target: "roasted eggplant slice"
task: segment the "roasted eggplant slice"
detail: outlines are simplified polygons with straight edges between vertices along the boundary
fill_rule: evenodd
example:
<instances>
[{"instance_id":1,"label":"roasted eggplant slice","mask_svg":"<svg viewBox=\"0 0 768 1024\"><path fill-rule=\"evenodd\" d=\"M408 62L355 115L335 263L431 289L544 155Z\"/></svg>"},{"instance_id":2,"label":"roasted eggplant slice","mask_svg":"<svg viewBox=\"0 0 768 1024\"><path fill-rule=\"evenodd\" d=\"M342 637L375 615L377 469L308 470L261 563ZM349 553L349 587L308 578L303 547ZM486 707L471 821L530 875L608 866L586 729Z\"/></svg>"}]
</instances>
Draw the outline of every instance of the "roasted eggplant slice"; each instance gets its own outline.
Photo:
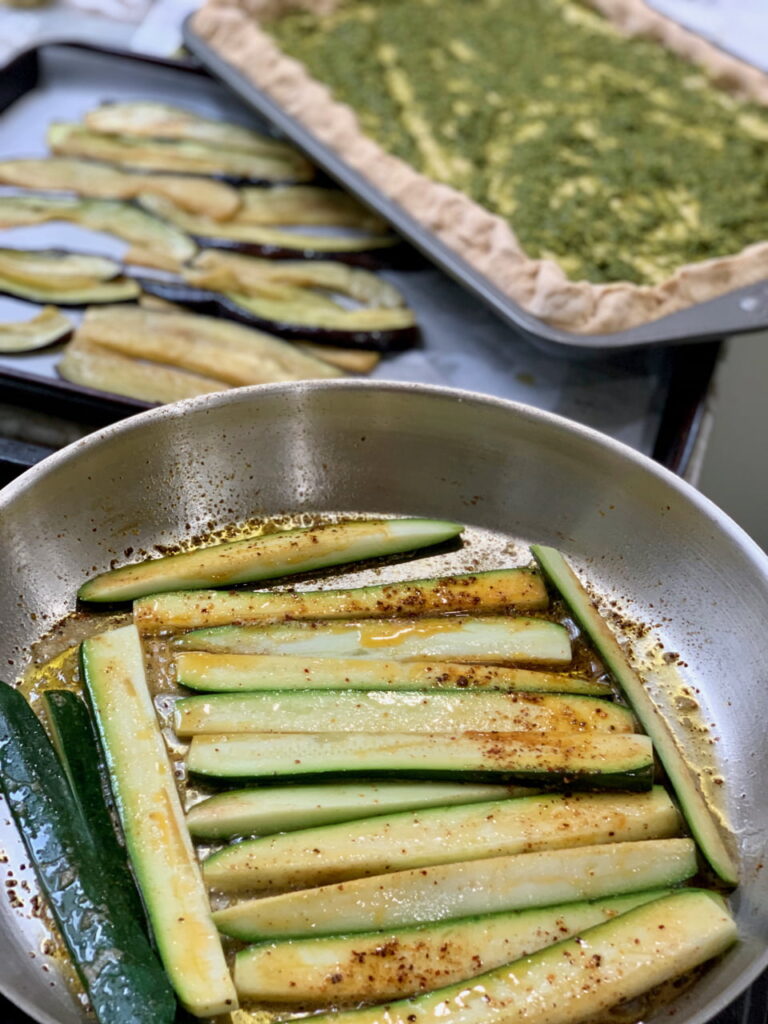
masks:
<instances>
[{"instance_id":1,"label":"roasted eggplant slice","mask_svg":"<svg viewBox=\"0 0 768 1024\"><path fill-rule=\"evenodd\" d=\"M137 280L146 293L187 307L211 316L219 316L261 329L283 338L327 343L343 347L368 349L381 352L400 351L416 344L420 336L411 311L406 309L369 309L347 310L318 297L292 302L253 299L238 293L224 294L169 282L142 278Z\"/></svg>"},{"instance_id":2,"label":"roasted eggplant slice","mask_svg":"<svg viewBox=\"0 0 768 1024\"><path fill-rule=\"evenodd\" d=\"M135 398L148 403L167 403L194 396L227 390L229 386L225 382L151 363L147 363L112 352L99 346L76 340L69 344L57 366L60 376L73 383L102 391Z\"/></svg>"},{"instance_id":3,"label":"roasted eggplant slice","mask_svg":"<svg viewBox=\"0 0 768 1024\"><path fill-rule=\"evenodd\" d=\"M26 226L54 221L69 221L90 229L115 235L131 243L132 247L125 255L125 261L174 271L193 257L197 250L194 242L178 228L153 216L144 210L125 202L95 199L90 200L59 197L14 195L0 197L0 227Z\"/></svg>"},{"instance_id":4,"label":"roasted eggplant slice","mask_svg":"<svg viewBox=\"0 0 768 1024\"><path fill-rule=\"evenodd\" d=\"M93 303L120 302L136 299L140 293L139 286L133 281L121 275L121 266L114 261L104 257L52 250L41 251L0 249L0 291L29 301L70 306L79 306Z\"/></svg>"},{"instance_id":5,"label":"roasted eggplant slice","mask_svg":"<svg viewBox=\"0 0 768 1024\"><path fill-rule=\"evenodd\" d=\"M73 330L73 324L53 306L47 306L30 320L10 323L0 323L0 353L17 353L31 351L49 346L65 339Z\"/></svg>"},{"instance_id":6,"label":"roasted eggplant slice","mask_svg":"<svg viewBox=\"0 0 768 1024\"><path fill-rule=\"evenodd\" d=\"M62 250L21 250L5 248L0 250L0 276L31 285L51 286L61 289L75 289L101 282L111 281L121 276L122 268L118 262L103 256L69 252Z\"/></svg>"},{"instance_id":7,"label":"roasted eggplant slice","mask_svg":"<svg viewBox=\"0 0 768 1024\"><path fill-rule=\"evenodd\" d=\"M328 188L308 186L279 186L270 188L243 187L240 191L242 205L236 216L238 223L258 225L316 225L353 227L362 230L386 232L386 223L379 217L365 208L352 197L341 191Z\"/></svg>"},{"instance_id":8,"label":"roasted eggplant slice","mask_svg":"<svg viewBox=\"0 0 768 1024\"><path fill-rule=\"evenodd\" d=\"M283 260L267 260L240 254L211 249L202 251L183 272L186 282L198 287L277 299L289 298L296 287L315 289L342 294L366 305L382 308L396 308L405 306L404 298L395 287L370 271L331 261Z\"/></svg>"},{"instance_id":9,"label":"roasted eggplant slice","mask_svg":"<svg viewBox=\"0 0 768 1024\"><path fill-rule=\"evenodd\" d=\"M343 373L325 362L300 351L289 343L255 330L235 324L188 313L155 312L137 307L126 309L119 307L89 310L77 332L76 340L98 345L123 354L217 378L236 386L285 381L339 377Z\"/></svg>"},{"instance_id":10,"label":"roasted eggplant slice","mask_svg":"<svg viewBox=\"0 0 768 1024\"><path fill-rule=\"evenodd\" d=\"M0 161L0 183L30 189L71 192L88 198L117 199L133 199L142 194L156 194L169 199L188 212L205 214L215 220L225 219L234 215L242 203L240 192L231 185L208 178L180 175L133 172L89 160L60 157L51 157L46 159L25 159Z\"/></svg>"},{"instance_id":11,"label":"roasted eggplant slice","mask_svg":"<svg viewBox=\"0 0 768 1024\"><path fill-rule=\"evenodd\" d=\"M381 360L381 354L375 351L369 351L362 349L350 349L329 345L316 344L311 342L297 342L296 346L305 352L350 373L364 375L372 372Z\"/></svg>"},{"instance_id":12,"label":"roasted eggplant slice","mask_svg":"<svg viewBox=\"0 0 768 1024\"><path fill-rule=\"evenodd\" d=\"M293 152L278 155L246 153L217 146L181 140L145 139L126 136L102 135L76 123L56 122L49 126L47 137L50 148L58 155L98 160L139 169L180 173L219 175L241 183L302 182L311 180L314 176L314 169L300 154Z\"/></svg>"},{"instance_id":13,"label":"roasted eggplant slice","mask_svg":"<svg viewBox=\"0 0 768 1024\"><path fill-rule=\"evenodd\" d=\"M154 101L130 101L126 102L108 102L87 113L84 119L86 126L93 131L113 135L136 136L146 138L196 141L209 146L260 154L271 153L292 157L297 153L294 147L257 131L239 125L210 119L189 110Z\"/></svg>"},{"instance_id":14,"label":"roasted eggplant slice","mask_svg":"<svg viewBox=\"0 0 768 1024\"><path fill-rule=\"evenodd\" d=\"M140 198L141 205L153 214L166 220L191 235L205 241L207 245L218 246L219 240L235 244L245 252L253 248L261 252L265 247L278 248L298 255L307 251L326 254L354 253L387 248L398 244L398 238L392 234L377 235L360 233L341 235L304 234L292 231L241 223L236 220L221 222L185 213L174 204L160 197L147 195Z\"/></svg>"}]
</instances>

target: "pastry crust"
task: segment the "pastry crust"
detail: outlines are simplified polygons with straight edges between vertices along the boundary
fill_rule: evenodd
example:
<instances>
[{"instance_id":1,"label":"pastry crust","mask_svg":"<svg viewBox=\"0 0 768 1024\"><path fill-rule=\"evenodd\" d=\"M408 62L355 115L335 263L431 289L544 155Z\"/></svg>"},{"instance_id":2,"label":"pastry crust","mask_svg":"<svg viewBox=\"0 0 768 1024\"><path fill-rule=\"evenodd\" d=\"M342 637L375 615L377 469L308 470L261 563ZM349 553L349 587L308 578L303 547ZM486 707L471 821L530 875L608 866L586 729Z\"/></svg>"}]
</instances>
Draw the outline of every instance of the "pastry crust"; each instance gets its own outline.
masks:
<instances>
[{"instance_id":1,"label":"pastry crust","mask_svg":"<svg viewBox=\"0 0 768 1024\"><path fill-rule=\"evenodd\" d=\"M579 334L602 334L623 331L768 277L768 241L753 244L734 255L683 265L669 279L654 287L625 282L602 284L571 280L554 260L527 257L509 223L451 187L430 180L401 159L390 154L363 133L353 109L333 99L329 88L311 77L304 65L284 54L261 24L299 7L324 15L334 9L336 0L208 0L192 19L194 31L251 81L381 191L529 313L554 326ZM589 0L590 4L626 35L650 38L704 70L714 85L768 107L768 75L726 53L647 6L643 0Z\"/></svg>"}]
</instances>

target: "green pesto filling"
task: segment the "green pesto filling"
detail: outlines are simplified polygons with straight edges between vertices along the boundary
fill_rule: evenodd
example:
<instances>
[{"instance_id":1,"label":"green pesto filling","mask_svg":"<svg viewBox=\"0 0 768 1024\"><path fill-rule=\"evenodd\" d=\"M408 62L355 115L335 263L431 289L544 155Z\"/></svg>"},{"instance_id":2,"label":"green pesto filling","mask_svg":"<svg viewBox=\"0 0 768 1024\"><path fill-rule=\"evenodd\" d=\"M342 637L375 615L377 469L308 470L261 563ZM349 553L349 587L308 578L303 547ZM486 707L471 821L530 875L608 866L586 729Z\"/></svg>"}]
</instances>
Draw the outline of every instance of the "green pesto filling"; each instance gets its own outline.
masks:
<instances>
[{"instance_id":1,"label":"green pesto filling","mask_svg":"<svg viewBox=\"0 0 768 1024\"><path fill-rule=\"evenodd\" d=\"M768 238L768 109L739 100L710 85L701 71L652 42L623 38L606 20L574 0L343 0L333 14L322 18L303 12L289 14L269 26L283 50L299 59L342 100L356 108L364 132L430 177L462 190L486 208L509 220L529 256L556 258L570 277L598 282L627 280L643 284L658 284L684 263L737 253L746 245Z\"/></svg>"}]
</instances>

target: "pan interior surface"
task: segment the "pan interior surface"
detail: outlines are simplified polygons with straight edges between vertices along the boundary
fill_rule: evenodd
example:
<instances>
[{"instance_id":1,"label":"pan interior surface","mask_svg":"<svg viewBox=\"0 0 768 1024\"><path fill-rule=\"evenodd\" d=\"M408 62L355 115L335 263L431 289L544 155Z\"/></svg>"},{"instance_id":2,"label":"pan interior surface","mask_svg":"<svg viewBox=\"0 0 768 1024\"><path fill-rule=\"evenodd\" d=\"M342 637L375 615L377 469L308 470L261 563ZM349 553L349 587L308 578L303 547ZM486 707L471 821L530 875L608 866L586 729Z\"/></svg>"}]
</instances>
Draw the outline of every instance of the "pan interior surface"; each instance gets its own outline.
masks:
<instances>
[{"instance_id":1,"label":"pan interior surface","mask_svg":"<svg viewBox=\"0 0 768 1024\"><path fill-rule=\"evenodd\" d=\"M94 573L249 520L351 513L422 516L461 521L469 527L464 549L387 566L387 579L526 562L528 543L551 544L562 549L595 590L630 622L646 623L664 647L651 652L655 664L673 666L695 693L707 730L699 742L725 780L717 790L739 846L744 880L732 901L743 940L675 1005L677 1024L703 1024L725 1007L768 961L768 886L762 866L768 807L762 797L768 762L762 722L768 715L768 665L763 638L768 611L768 559L722 513L681 481L630 449L562 419L521 406L442 389L345 381L243 389L152 411L94 434L25 474L0 494L3 624L0 647L8 682L21 676L32 644L73 611L75 589ZM42 923L6 900L0 903L0 936L7 953L0 962L0 988L39 1021L74 1024L83 1017L41 951ZM0 844L16 877L24 855L13 832L3 824ZM372 582L377 569L333 574L334 580ZM681 717L674 692L661 687L658 698Z\"/></svg>"}]
</instances>

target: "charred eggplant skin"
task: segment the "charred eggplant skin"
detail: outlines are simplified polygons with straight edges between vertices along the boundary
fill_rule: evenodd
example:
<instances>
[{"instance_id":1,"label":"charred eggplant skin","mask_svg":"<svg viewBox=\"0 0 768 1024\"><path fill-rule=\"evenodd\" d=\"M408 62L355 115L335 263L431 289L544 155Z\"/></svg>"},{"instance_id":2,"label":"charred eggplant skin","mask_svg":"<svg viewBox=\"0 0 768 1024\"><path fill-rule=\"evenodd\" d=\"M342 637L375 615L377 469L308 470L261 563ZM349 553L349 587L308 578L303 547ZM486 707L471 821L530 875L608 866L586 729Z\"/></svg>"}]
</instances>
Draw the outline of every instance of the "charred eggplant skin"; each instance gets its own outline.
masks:
<instances>
[{"instance_id":1,"label":"charred eggplant skin","mask_svg":"<svg viewBox=\"0 0 768 1024\"><path fill-rule=\"evenodd\" d=\"M348 331L278 322L260 317L223 294L182 284L142 277L134 278L145 293L167 301L182 305L200 314L221 317L259 329L289 340L307 340L350 348L357 348L386 353L403 351L416 346L420 339L420 332L417 326L384 331Z\"/></svg>"}]
</instances>

